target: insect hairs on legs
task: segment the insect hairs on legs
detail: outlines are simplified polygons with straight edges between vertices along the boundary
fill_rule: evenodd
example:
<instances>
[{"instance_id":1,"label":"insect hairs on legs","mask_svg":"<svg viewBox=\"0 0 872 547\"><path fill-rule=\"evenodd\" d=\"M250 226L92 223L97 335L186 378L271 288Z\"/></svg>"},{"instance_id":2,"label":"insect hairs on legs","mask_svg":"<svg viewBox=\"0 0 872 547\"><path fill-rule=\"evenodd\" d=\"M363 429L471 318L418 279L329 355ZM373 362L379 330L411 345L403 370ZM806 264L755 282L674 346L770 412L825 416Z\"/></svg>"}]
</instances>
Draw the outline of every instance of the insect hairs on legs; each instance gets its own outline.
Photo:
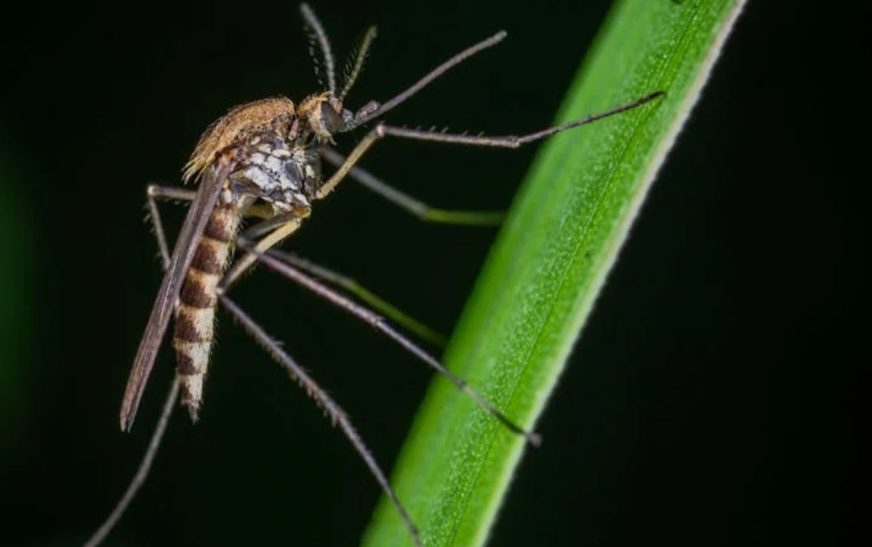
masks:
<instances>
[{"instance_id":1,"label":"insect hairs on legs","mask_svg":"<svg viewBox=\"0 0 872 547\"><path fill-rule=\"evenodd\" d=\"M261 263L373 326L443 375L505 427L535 445L540 438L511 421L497 407L377 315L310 276L272 248L297 231L311 213L313 203L326 197L346 178L356 179L383 197L423 217L421 203L384 184L356 166L373 144L387 136L440 143L513 148L644 105L663 93L657 92L569 123L520 136L474 136L407 129L378 122L344 158L330 148L335 136L377 120L460 62L502 41L507 34L501 31L445 61L401 93L383 103L372 101L354 112L344 108L344 100L357 78L376 32L369 29L338 93L335 62L326 33L310 8L303 3L301 12L323 61L327 90L307 97L297 105L283 96L240 105L206 129L185 168L184 178L199 180L197 191L149 187L148 202L162 256L165 273L130 374L120 413L121 429L130 430L169 320L174 317L173 345L177 355L177 375L141 465L117 507L87 544L97 545L119 519L147 475L178 394L193 420L197 420L213 340L214 312L219 302L257 342L269 352L327 413L349 439L396 508L417 546L423 544L416 526L390 486L385 475L342 410L289 355L226 294L233 283L256 263ZM171 256L155 202L158 197L191 202ZM336 164L336 170L326 180L321 177L321 156ZM239 232L243 216L263 219L240 236ZM237 245L244 252L230 264L233 251Z\"/></svg>"}]
</instances>

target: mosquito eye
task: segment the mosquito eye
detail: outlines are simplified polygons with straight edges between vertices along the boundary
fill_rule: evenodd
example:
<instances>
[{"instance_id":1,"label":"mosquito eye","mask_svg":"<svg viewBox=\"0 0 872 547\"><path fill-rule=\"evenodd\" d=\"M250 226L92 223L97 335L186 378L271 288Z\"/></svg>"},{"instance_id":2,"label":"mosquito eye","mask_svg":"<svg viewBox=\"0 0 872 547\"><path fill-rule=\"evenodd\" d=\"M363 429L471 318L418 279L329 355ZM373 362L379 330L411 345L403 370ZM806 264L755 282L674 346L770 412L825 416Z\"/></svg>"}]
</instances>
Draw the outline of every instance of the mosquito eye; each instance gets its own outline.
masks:
<instances>
[{"instance_id":1,"label":"mosquito eye","mask_svg":"<svg viewBox=\"0 0 872 547\"><path fill-rule=\"evenodd\" d=\"M324 128L331 134L341 130L344 126L343 120L333 107L326 102L322 102L320 106L320 121Z\"/></svg>"}]
</instances>

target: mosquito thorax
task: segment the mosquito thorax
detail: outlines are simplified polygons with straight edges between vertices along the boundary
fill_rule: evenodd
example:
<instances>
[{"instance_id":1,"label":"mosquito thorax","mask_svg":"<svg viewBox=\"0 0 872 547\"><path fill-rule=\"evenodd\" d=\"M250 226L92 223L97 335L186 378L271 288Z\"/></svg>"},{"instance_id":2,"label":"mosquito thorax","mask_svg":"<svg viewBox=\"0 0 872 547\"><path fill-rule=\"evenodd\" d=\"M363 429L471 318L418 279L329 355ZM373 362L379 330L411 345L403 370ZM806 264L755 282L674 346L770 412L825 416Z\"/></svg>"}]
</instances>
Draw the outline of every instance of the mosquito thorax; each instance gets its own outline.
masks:
<instances>
[{"instance_id":1,"label":"mosquito thorax","mask_svg":"<svg viewBox=\"0 0 872 547\"><path fill-rule=\"evenodd\" d=\"M239 154L238 166L229 176L231 187L236 194L243 196L251 196L271 204L280 212L299 211L310 207L310 201L316 193L321 181L321 168L320 157L317 150L296 139L290 140L277 132L266 132L253 138L243 147L243 153Z\"/></svg>"},{"instance_id":2,"label":"mosquito thorax","mask_svg":"<svg viewBox=\"0 0 872 547\"><path fill-rule=\"evenodd\" d=\"M223 155L236 152L238 148L259 135L269 132L288 133L296 117L295 105L290 99L283 97L275 97L248 103L234 107L225 115L213 123L202 135L184 169L184 180L188 181L199 176Z\"/></svg>"},{"instance_id":3,"label":"mosquito thorax","mask_svg":"<svg viewBox=\"0 0 872 547\"><path fill-rule=\"evenodd\" d=\"M287 97L274 97L237 106L210 126L202 136L185 168L185 180L196 178L220 158L228 156L235 165L229 176L232 191L243 201L258 199L271 204L279 211L285 212L308 207L321 182L320 157L311 145L315 142L332 142L332 132L344 126L343 116L350 117L351 113L344 112L340 101L328 93L309 96L297 106Z\"/></svg>"}]
</instances>

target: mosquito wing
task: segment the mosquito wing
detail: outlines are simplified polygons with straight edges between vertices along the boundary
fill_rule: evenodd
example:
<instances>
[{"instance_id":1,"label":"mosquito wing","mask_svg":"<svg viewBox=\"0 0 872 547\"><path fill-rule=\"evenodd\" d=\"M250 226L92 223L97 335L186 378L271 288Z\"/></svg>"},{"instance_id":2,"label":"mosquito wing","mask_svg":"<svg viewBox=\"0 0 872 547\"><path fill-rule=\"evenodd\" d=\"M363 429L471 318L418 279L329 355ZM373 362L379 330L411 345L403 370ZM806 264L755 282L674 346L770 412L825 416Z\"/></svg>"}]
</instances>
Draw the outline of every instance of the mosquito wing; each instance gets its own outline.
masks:
<instances>
[{"instance_id":1,"label":"mosquito wing","mask_svg":"<svg viewBox=\"0 0 872 547\"><path fill-rule=\"evenodd\" d=\"M143 393L166 329L173 313L184 276L189 268L198 244L211 212L215 206L231 167L228 162L219 167L210 169L201 180L197 193L190 207L183 224L174 249L169 267L165 273L131 369L121 407L120 418L121 430L126 431L131 428Z\"/></svg>"}]
</instances>

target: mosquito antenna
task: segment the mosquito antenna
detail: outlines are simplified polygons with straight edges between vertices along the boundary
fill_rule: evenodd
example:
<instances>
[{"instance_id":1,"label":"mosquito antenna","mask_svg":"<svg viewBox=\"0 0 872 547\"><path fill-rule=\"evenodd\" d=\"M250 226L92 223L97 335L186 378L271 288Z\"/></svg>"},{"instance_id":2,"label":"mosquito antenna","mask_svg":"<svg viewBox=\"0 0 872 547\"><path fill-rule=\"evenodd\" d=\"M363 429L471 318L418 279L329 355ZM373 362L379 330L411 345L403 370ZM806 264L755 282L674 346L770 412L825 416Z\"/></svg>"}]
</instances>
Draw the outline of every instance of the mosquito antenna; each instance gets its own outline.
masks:
<instances>
[{"instance_id":1,"label":"mosquito antenna","mask_svg":"<svg viewBox=\"0 0 872 547\"><path fill-rule=\"evenodd\" d=\"M407 89L382 105L371 108L371 103L365 106L355 115L355 119L343 129L346 131L372 120L384 114L403 102L429 84L444 73L458 64L481 51L495 45L504 39L507 35L506 31L500 31L492 36L462 51L440 65Z\"/></svg>"},{"instance_id":2,"label":"mosquito antenna","mask_svg":"<svg viewBox=\"0 0 872 547\"><path fill-rule=\"evenodd\" d=\"M472 399L486 412L496 419L512 432L522 436L533 446L540 446L542 437L537 433L528 431L517 425L465 381L453 373L437 360L409 339L389 325L383 318L281 260L281 253L274 251L259 254L249 241L240 238L238 242L241 247L256 255L265 265L365 322L394 341L448 379L463 393Z\"/></svg>"},{"instance_id":3,"label":"mosquito antenna","mask_svg":"<svg viewBox=\"0 0 872 547\"><path fill-rule=\"evenodd\" d=\"M159 419L142 460L122 497L118 502L113 510L104 522L85 544L85 547L95 547L102 543L126 511L128 507L147 478L165 432L172 412L175 407L178 398L180 387L179 377L175 376L165 402Z\"/></svg>"},{"instance_id":4,"label":"mosquito antenna","mask_svg":"<svg viewBox=\"0 0 872 547\"><path fill-rule=\"evenodd\" d=\"M327 79L327 86L330 93L335 96L336 90L335 62L330 45L329 40L323 27L311 8L306 3L302 3L300 8L304 21L312 39L317 42L323 56Z\"/></svg>"},{"instance_id":5,"label":"mosquito antenna","mask_svg":"<svg viewBox=\"0 0 872 547\"><path fill-rule=\"evenodd\" d=\"M377 31L376 26L370 26L367 30L357 50L349 60L346 66L346 80L343 88L338 98L343 101L352 87L361 72L372 43L376 37Z\"/></svg>"},{"instance_id":6,"label":"mosquito antenna","mask_svg":"<svg viewBox=\"0 0 872 547\"><path fill-rule=\"evenodd\" d=\"M301 366L297 363L246 313L224 294L220 294L220 299L225 308L260 345L280 364L284 367L292 378L297 381L328 415L336 426L337 423L399 513L413 538L417 547L423 547L418 529L405 509L391 486L387 477L341 407L315 382Z\"/></svg>"}]
</instances>

